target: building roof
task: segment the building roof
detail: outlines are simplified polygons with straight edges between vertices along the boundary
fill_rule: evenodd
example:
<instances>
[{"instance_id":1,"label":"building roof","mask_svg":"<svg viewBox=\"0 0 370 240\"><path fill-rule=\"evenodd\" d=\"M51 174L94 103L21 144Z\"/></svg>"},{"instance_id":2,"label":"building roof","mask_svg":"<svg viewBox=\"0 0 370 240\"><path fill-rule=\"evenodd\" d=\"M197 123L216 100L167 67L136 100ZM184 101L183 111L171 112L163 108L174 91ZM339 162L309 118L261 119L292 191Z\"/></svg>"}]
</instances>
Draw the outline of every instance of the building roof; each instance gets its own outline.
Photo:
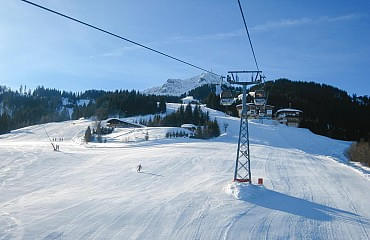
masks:
<instances>
[{"instance_id":1,"label":"building roof","mask_svg":"<svg viewBox=\"0 0 370 240\"><path fill-rule=\"evenodd\" d=\"M107 123L114 124L123 123L127 123L119 119L115 118L110 118L112 119L107 120Z\"/></svg>"},{"instance_id":2,"label":"building roof","mask_svg":"<svg viewBox=\"0 0 370 240\"><path fill-rule=\"evenodd\" d=\"M193 124L183 124L182 123L181 128L197 128L197 126Z\"/></svg>"},{"instance_id":3,"label":"building roof","mask_svg":"<svg viewBox=\"0 0 370 240\"><path fill-rule=\"evenodd\" d=\"M180 99L183 101L194 101L198 102L200 101L196 99L195 100L193 96L187 96L187 97Z\"/></svg>"},{"instance_id":4,"label":"building roof","mask_svg":"<svg viewBox=\"0 0 370 240\"><path fill-rule=\"evenodd\" d=\"M255 103L247 103L247 106L250 107L255 107L256 106ZM269 108L276 108L272 105L269 105L267 104L265 105L266 109ZM238 104L237 106L236 104L236 108L242 108L242 104ZM299 109L298 111L300 111Z\"/></svg>"},{"instance_id":5,"label":"building roof","mask_svg":"<svg viewBox=\"0 0 370 240\"><path fill-rule=\"evenodd\" d=\"M132 122L116 118L110 118L106 120L107 123L112 124L126 124L138 127L143 127L142 125Z\"/></svg>"},{"instance_id":6,"label":"building roof","mask_svg":"<svg viewBox=\"0 0 370 240\"><path fill-rule=\"evenodd\" d=\"M296 112L303 113L303 111L297 109L287 108L283 108L285 109L280 109L276 112L277 114L281 112Z\"/></svg>"}]
</instances>

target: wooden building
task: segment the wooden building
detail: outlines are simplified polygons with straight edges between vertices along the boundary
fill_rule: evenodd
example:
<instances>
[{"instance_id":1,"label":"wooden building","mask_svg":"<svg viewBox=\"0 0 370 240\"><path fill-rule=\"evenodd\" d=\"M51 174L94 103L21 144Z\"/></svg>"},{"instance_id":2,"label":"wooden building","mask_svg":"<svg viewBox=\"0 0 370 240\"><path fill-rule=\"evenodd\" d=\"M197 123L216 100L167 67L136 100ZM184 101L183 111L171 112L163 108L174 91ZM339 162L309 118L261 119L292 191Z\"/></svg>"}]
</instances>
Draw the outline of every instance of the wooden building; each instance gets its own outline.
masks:
<instances>
[{"instance_id":1,"label":"wooden building","mask_svg":"<svg viewBox=\"0 0 370 240\"><path fill-rule=\"evenodd\" d=\"M188 96L186 97L181 99L183 104L190 104L188 103L193 104L199 104L199 100L193 98L195 97L191 96Z\"/></svg>"},{"instance_id":2,"label":"wooden building","mask_svg":"<svg viewBox=\"0 0 370 240\"><path fill-rule=\"evenodd\" d=\"M271 119L273 115L273 112L274 106L270 105L257 105L254 103L247 103L247 112L248 118L266 118ZM241 116L242 110L242 104L240 104L236 106L239 116Z\"/></svg>"},{"instance_id":3,"label":"wooden building","mask_svg":"<svg viewBox=\"0 0 370 240\"><path fill-rule=\"evenodd\" d=\"M193 124L183 124L182 123L181 128L184 128L193 132L195 132L195 131L197 128L197 126Z\"/></svg>"},{"instance_id":4,"label":"wooden building","mask_svg":"<svg viewBox=\"0 0 370 240\"><path fill-rule=\"evenodd\" d=\"M276 112L275 117L276 115L276 120L280 122L282 124L286 124L284 125L295 127L299 127L300 122L302 118L303 111L296 109L288 108L284 108L286 109L280 109Z\"/></svg>"},{"instance_id":5,"label":"wooden building","mask_svg":"<svg viewBox=\"0 0 370 240\"><path fill-rule=\"evenodd\" d=\"M132 123L115 118L110 118L112 119L107 120L107 125L108 127L119 128L141 128L142 126L138 124Z\"/></svg>"}]
</instances>

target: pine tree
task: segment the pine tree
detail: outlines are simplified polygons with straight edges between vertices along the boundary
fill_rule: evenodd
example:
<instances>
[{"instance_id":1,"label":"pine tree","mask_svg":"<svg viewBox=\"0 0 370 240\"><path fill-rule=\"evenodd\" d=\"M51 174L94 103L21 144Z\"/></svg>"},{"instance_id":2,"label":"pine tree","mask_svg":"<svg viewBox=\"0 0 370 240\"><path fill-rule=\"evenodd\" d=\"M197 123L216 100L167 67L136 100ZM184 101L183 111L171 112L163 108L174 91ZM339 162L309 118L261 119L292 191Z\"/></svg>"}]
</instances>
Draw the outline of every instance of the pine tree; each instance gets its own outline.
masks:
<instances>
[{"instance_id":1,"label":"pine tree","mask_svg":"<svg viewBox=\"0 0 370 240\"><path fill-rule=\"evenodd\" d=\"M216 137L220 136L220 129L217 121L216 118L213 122L213 137Z\"/></svg>"},{"instance_id":2,"label":"pine tree","mask_svg":"<svg viewBox=\"0 0 370 240\"><path fill-rule=\"evenodd\" d=\"M195 132L194 137L197 138L202 138L203 134L203 132L202 127L198 126Z\"/></svg>"},{"instance_id":3,"label":"pine tree","mask_svg":"<svg viewBox=\"0 0 370 240\"><path fill-rule=\"evenodd\" d=\"M193 118L192 108L190 103L188 104L187 105L185 109L184 116L184 123L191 123Z\"/></svg>"},{"instance_id":4,"label":"pine tree","mask_svg":"<svg viewBox=\"0 0 370 240\"><path fill-rule=\"evenodd\" d=\"M166 111L166 104L164 100L161 100L159 105L159 109L161 113L165 113Z\"/></svg>"},{"instance_id":5,"label":"pine tree","mask_svg":"<svg viewBox=\"0 0 370 240\"><path fill-rule=\"evenodd\" d=\"M0 118L0 134L7 133L9 131L10 127L10 117L5 113L3 113Z\"/></svg>"},{"instance_id":6,"label":"pine tree","mask_svg":"<svg viewBox=\"0 0 370 240\"><path fill-rule=\"evenodd\" d=\"M97 135L97 140L100 144L102 141L102 128L101 121L97 121L95 123L96 133L98 136Z\"/></svg>"},{"instance_id":7,"label":"pine tree","mask_svg":"<svg viewBox=\"0 0 370 240\"><path fill-rule=\"evenodd\" d=\"M185 106L181 105L178 111L177 123L175 123L179 126L184 123L184 116L185 114L184 107Z\"/></svg>"},{"instance_id":8,"label":"pine tree","mask_svg":"<svg viewBox=\"0 0 370 240\"><path fill-rule=\"evenodd\" d=\"M200 125L200 116L201 112L199 104L198 106L197 104L194 108L193 113L192 124L199 125Z\"/></svg>"}]
</instances>

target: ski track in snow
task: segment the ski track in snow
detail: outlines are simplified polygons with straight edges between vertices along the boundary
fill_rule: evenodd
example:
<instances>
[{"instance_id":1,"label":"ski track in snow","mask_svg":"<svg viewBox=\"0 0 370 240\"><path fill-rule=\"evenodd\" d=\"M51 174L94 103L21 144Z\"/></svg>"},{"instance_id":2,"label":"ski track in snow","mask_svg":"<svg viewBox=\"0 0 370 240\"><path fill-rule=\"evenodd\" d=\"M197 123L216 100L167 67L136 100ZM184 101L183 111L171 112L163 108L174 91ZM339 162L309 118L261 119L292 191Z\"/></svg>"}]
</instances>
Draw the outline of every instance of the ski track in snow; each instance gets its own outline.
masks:
<instances>
[{"instance_id":1,"label":"ski track in snow","mask_svg":"<svg viewBox=\"0 0 370 240\"><path fill-rule=\"evenodd\" d=\"M119 142L119 131L112 136L113 142L83 145L77 144L87 126L94 123L88 120L83 120L44 124L17 130L0 137L0 240L17 239L38 239L49 240L72 239L289 239L369 239L370 227L370 207L368 203L370 196L369 178L343 164L342 153L349 143L334 140L315 135L304 129L289 128L268 122L264 124L256 121L250 123L251 147L251 163L253 183L260 177L264 177L264 187L239 185L239 199L226 193L225 186L231 183L236 153L239 120L210 109L210 116L217 118L221 127L224 121L229 123L228 133L209 141L182 138L174 139L160 139L158 133L155 140L129 143ZM65 137L65 142L58 142L62 152L53 152L44 132L44 126L52 137ZM143 173L136 173L135 169L139 161L143 166ZM173 104L169 106L174 109L179 105Z\"/></svg>"}]
</instances>

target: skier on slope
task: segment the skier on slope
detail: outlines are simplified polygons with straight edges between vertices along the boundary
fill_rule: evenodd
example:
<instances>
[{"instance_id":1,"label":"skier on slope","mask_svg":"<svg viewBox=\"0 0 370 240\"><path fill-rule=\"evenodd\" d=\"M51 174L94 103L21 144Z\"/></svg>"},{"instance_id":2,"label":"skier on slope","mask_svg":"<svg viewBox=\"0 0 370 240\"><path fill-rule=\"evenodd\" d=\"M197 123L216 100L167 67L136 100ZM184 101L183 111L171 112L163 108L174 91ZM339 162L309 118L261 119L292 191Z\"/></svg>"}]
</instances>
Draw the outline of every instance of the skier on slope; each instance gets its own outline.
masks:
<instances>
[{"instance_id":1,"label":"skier on slope","mask_svg":"<svg viewBox=\"0 0 370 240\"><path fill-rule=\"evenodd\" d=\"M140 172L142 168L141 164L140 163L137 167L137 172Z\"/></svg>"}]
</instances>

